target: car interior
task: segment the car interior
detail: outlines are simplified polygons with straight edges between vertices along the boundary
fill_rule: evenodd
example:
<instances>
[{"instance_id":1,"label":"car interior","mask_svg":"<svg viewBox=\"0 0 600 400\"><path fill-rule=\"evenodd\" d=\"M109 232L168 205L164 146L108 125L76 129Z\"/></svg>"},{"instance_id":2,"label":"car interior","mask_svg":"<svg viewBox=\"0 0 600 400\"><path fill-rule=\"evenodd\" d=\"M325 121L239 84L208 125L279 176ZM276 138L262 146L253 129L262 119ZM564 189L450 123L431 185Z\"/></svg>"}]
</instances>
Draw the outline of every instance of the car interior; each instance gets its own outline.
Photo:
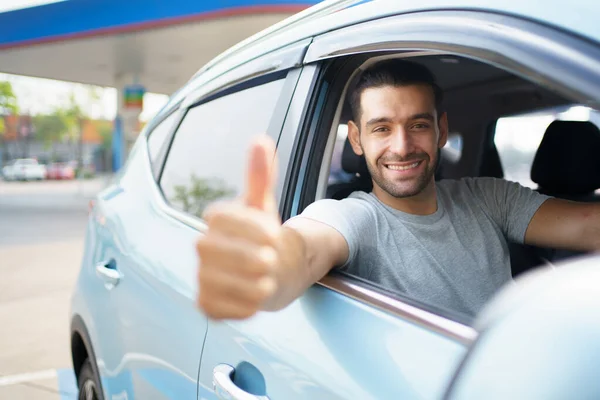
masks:
<instances>
[{"instance_id":1,"label":"car interior","mask_svg":"<svg viewBox=\"0 0 600 400\"><path fill-rule=\"evenodd\" d=\"M435 179L456 178L471 176L503 178L506 173L494 140L497 121L502 117L534 113L551 108L570 106L578 102L574 99L567 99L531 80L539 77L524 78L490 65L463 57L451 55L423 55L409 59L424 65L432 71L444 93L444 108L448 113L450 136L462 143L462 150L447 145L442 151L441 161ZM595 192L600 186L600 131L594 123L587 121L556 120L548 126L538 147L529 173L537 191L555 197L579 201L600 201L600 196ZM351 119L350 108L345 100L345 92L359 71L355 71L339 99L335 116L329 132L323 132L328 137L321 166L315 199L327 198L342 199L357 190L370 192L372 185L364 158L354 153L346 137L345 125ZM537 266L556 262L582 253L556 249L549 249L509 243L513 277ZM392 57L405 56L401 54L371 57L360 66L360 71L378 61ZM529 133L525 125L518 138L526 139Z\"/></svg>"}]
</instances>

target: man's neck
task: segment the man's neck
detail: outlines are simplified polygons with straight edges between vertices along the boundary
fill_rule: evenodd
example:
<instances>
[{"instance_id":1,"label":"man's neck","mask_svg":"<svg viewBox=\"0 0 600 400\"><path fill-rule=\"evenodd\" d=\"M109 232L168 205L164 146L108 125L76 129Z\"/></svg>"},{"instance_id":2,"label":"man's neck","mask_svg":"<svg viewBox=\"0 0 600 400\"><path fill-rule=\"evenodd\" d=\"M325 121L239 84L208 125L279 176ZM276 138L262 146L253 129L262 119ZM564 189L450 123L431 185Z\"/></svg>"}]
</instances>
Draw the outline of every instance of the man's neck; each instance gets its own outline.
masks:
<instances>
[{"instance_id":1,"label":"man's neck","mask_svg":"<svg viewBox=\"0 0 600 400\"><path fill-rule=\"evenodd\" d=\"M398 198L392 196L381 188L374 184L373 188L373 192L378 199L383 203L395 209L409 214L418 215L429 215L435 213L437 210L437 200L435 184L433 179L430 184L422 191L416 195L410 197Z\"/></svg>"}]
</instances>

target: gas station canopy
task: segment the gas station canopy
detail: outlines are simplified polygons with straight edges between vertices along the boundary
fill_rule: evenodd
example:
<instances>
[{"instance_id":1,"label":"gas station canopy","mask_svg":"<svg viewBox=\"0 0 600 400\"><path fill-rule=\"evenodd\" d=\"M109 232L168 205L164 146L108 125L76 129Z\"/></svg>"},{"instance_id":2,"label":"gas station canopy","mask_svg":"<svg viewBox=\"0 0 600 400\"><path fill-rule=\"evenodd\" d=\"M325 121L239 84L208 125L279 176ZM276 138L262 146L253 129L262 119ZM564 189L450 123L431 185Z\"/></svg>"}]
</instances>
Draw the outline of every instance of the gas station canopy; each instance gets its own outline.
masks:
<instances>
[{"instance_id":1,"label":"gas station canopy","mask_svg":"<svg viewBox=\"0 0 600 400\"><path fill-rule=\"evenodd\" d=\"M140 83L149 92L170 94L179 88L204 64L234 44L271 25L318 2L303 0L68 0L40 6L0 13L0 72L120 88L125 83Z\"/></svg>"}]
</instances>

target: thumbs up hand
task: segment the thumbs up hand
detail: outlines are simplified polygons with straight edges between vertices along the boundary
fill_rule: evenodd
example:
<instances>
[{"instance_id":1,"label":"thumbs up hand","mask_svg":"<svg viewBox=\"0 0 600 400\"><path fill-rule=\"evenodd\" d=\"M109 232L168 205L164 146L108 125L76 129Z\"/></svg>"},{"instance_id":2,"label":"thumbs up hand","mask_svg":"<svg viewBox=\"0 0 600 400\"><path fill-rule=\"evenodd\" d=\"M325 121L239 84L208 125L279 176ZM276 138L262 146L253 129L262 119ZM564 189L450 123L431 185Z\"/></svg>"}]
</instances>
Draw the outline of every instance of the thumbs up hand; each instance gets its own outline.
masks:
<instances>
[{"instance_id":1,"label":"thumbs up hand","mask_svg":"<svg viewBox=\"0 0 600 400\"><path fill-rule=\"evenodd\" d=\"M250 149L247 172L245 193L237 201L216 204L208 208L203 216L208 226L208 232L198 240L196 247L200 262L198 277L199 283L198 306L207 316L217 319L239 319L249 317L258 312L277 290L276 270L279 264L278 243L282 229L280 218L278 214L274 189L276 178L275 146L272 140L264 135L254 141Z\"/></svg>"},{"instance_id":2,"label":"thumbs up hand","mask_svg":"<svg viewBox=\"0 0 600 400\"><path fill-rule=\"evenodd\" d=\"M260 210L272 213L277 213L276 202L274 190L274 186L276 182L276 169L275 146L272 140L266 136L259 136L253 143L250 150L250 154L248 162L247 177L246 181L247 185L245 195L243 200L246 206L253 207Z\"/></svg>"}]
</instances>

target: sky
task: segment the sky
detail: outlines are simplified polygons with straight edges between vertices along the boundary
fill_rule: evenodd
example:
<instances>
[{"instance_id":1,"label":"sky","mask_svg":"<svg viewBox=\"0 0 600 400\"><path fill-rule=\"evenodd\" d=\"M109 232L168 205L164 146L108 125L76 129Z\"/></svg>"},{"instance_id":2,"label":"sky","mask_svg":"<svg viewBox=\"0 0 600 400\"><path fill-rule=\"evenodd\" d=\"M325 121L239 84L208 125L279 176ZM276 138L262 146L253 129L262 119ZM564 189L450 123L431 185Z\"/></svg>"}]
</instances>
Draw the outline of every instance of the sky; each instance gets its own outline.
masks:
<instances>
[{"instance_id":1,"label":"sky","mask_svg":"<svg viewBox=\"0 0 600 400\"><path fill-rule=\"evenodd\" d=\"M5 74L0 73L0 81L7 81L11 82L19 103L20 110L24 113L35 114L52 112L55 107L67 105L71 93L74 93L76 101L92 118L114 119L116 113L117 93L116 89L93 86L75 83ZM143 121L147 121L153 117L167 101L168 96L159 94L147 93L144 97L144 108L139 118ZM0 12L2 12L45 4L58 2L64 0L0 0ZM95 100L90 96L91 88L96 91L100 100Z\"/></svg>"},{"instance_id":2,"label":"sky","mask_svg":"<svg viewBox=\"0 0 600 400\"><path fill-rule=\"evenodd\" d=\"M70 94L73 93L78 104L94 119L114 119L116 114L117 94L117 89L54 80L13 75L0 73L0 81L7 81L11 83L18 100L20 113L33 115L43 113L50 113L57 107L65 106L69 103ZM160 94L148 93L144 96L144 107L140 119L146 122L156 114L168 100L168 96ZM94 90L99 98L95 101L91 94Z\"/></svg>"},{"instance_id":3,"label":"sky","mask_svg":"<svg viewBox=\"0 0 600 400\"><path fill-rule=\"evenodd\" d=\"M64 0L0 0L0 12L30 7L46 4L59 2Z\"/></svg>"}]
</instances>

